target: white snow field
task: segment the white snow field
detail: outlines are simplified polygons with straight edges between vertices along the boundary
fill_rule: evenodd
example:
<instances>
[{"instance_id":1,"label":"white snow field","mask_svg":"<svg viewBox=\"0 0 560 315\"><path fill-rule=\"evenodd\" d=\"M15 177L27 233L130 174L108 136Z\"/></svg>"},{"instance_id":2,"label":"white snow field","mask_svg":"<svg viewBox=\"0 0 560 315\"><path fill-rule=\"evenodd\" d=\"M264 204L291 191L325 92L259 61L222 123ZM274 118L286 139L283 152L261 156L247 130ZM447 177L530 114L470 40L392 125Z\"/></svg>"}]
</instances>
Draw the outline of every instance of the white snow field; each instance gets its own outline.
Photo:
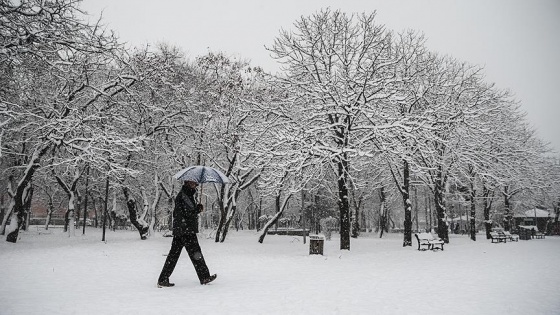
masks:
<instances>
[{"instance_id":1,"label":"white snow field","mask_svg":"<svg viewBox=\"0 0 560 315\"><path fill-rule=\"evenodd\" d=\"M304 245L301 237L268 235L262 245L257 242L258 234L254 231L230 231L225 243L216 243L204 233L199 234L202 250L211 272L218 274L218 280L208 285L200 285L185 250L170 280L176 284L173 288L156 288L156 281L170 246L171 239L158 234L143 242L136 231L106 231L107 242L101 242L101 229L89 228L83 237L80 229L76 237L70 238L58 228L47 230L34 226L22 234L17 244L0 241L0 314L313 314L560 314L560 237L548 236L544 239L493 244L480 233L475 243L466 236L453 235L442 251L418 251L415 238L412 247L402 248L402 234L388 234L382 240L370 234L351 240L351 251L340 251L338 237L325 242L324 255L309 255L309 241Z\"/></svg>"}]
</instances>

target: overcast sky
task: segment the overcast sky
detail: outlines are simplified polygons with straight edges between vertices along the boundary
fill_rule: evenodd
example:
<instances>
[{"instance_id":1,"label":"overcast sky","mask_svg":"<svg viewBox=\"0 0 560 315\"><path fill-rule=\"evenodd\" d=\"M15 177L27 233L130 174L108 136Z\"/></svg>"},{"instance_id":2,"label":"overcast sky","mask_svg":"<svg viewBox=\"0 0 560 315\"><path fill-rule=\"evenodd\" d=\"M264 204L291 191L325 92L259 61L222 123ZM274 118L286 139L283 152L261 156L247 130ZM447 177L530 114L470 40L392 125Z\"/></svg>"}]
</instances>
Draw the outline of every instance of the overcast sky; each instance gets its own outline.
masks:
<instances>
[{"instance_id":1,"label":"overcast sky","mask_svg":"<svg viewBox=\"0 0 560 315\"><path fill-rule=\"evenodd\" d=\"M278 69L263 46L270 46L281 28L290 29L296 19L303 15L308 16L323 8L339 9L348 13L377 11L378 22L384 24L390 29L397 31L409 28L425 32L428 48L440 53L449 54L461 60L484 66L488 82L496 83L499 88L510 89L522 104L529 120L543 140L550 143L556 152L560 152L560 33L560 0L322 0L203 0L84 0L81 7L91 15L98 17L102 10L105 24L116 32L122 40L136 46L148 43L166 42L181 47L190 59L211 51L218 51L250 61L252 65L272 71Z\"/></svg>"}]
</instances>

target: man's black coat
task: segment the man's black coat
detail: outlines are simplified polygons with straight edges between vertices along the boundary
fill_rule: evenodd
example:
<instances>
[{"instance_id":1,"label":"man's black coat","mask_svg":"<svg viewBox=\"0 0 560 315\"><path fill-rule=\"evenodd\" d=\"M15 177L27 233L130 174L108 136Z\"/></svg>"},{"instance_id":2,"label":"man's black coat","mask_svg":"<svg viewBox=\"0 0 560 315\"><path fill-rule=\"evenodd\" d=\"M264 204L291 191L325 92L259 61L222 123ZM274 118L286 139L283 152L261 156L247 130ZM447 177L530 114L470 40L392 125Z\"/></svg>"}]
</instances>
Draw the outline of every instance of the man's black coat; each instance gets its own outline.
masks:
<instances>
[{"instance_id":1,"label":"man's black coat","mask_svg":"<svg viewBox=\"0 0 560 315\"><path fill-rule=\"evenodd\" d=\"M196 203L194 197L194 190L190 191L186 186L183 186L181 190L176 197L175 202L175 206L173 214L173 236L180 236L189 233L198 233L198 215L199 211L197 208Z\"/></svg>"}]
</instances>

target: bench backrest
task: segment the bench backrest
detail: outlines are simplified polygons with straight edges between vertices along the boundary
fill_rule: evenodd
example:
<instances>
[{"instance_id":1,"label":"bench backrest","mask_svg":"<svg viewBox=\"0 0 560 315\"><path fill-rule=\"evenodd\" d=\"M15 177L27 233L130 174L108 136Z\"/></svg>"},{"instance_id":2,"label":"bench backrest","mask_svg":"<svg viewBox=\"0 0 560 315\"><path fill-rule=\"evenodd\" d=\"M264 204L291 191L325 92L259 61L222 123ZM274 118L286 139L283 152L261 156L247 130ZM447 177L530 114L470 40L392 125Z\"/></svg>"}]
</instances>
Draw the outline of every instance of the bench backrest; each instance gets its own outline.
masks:
<instances>
[{"instance_id":1,"label":"bench backrest","mask_svg":"<svg viewBox=\"0 0 560 315\"><path fill-rule=\"evenodd\" d=\"M423 240L433 240L434 238L431 233L423 232L421 233L417 233L415 234L418 239Z\"/></svg>"},{"instance_id":2,"label":"bench backrest","mask_svg":"<svg viewBox=\"0 0 560 315\"><path fill-rule=\"evenodd\" d=\"M494 238L504 238L509 237L502 231L500 232L490 232L491 237Z\"/></svg>"}]
</instances>

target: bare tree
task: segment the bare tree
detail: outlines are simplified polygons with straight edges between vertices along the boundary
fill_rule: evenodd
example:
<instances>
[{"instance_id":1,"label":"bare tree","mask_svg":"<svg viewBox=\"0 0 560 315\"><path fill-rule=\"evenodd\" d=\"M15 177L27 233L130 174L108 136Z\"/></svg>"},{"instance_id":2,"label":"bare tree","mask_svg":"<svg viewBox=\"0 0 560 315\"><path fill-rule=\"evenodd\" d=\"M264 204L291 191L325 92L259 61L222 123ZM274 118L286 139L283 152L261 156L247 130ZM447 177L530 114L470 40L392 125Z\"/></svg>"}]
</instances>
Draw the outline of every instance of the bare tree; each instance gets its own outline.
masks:
<instances>
[{"instance_id":1,"label":"bare tree","mask_svg":"<svg viewBox=\"0 0 560 315\"><path fill-rule=\"evenodd\" d=\"M8 150L2 152L13 155L12 148L23 147L21 167L15 189L15 210L18 220L24 216L24 194L45 154L65 148L81 152L76 160L105 160L113 152L119 152L118 147L129 147L134 141L122 141L120 136L113 137L102 131L107 124L112 104L98 102L116 96L139 79L123 68L113 68L119 46L113 36L105 33L98 25L90 25L82 21L83 16L77 7L77 2L66 0L53 2L32 0L15 5L1 1L2 21L7 35L2 37L2 48L0 52L0 67L14 74L7 79L17 88L1 97L2 122L11 142ZM10 240L15 242L21 221ZM94 158L101 150L106 156L102 159Z\"/></svg>"},{"instance_id":2,"label":"bare tree","mask_svg":"<svg viewBox=\"0 0 560 315\"><path fill-rule=\"evenodd\" d=\"M85 171L85 167L81 169L77 168L74 169L74 173L69 182L66 182L62 177L55 173L54 167L52 170L53 175L59 185L66 194L68 198L68 203L67 212L65 215L65 227L67 230L69 236L75 236L75 219L76 203L79 195L78 188L78 182Z\"/></svg>"},{"instance_id":3,"label":"bare tree","mask_svg":"<svg viewBox=\"0 0 560 315\"><path fill-rule=\"evenodd\" d=\"M394 74L391 70L394 63L390 56L391 40L390 33L382 26L375 23L375 14L347 15L338 11L333 11L326 9L308 17L303 17L294 23L295 31L282 31L269 49L273 57L281 63L286 74L275 78L278 88L287 91L278 115L293 115L300 120L299 124L305 129L306 137L310 141L307 145L314 155L328 156L332 161L337 180L340 220L340 249L350 249L350 227L349 178L351 155L362 148L374 128L370 122L379 113L381 101L387 98ZM289 105L299 103L299 108ZM368 127L363 123L368 121Z\"/></svg>"}]
</instances>

